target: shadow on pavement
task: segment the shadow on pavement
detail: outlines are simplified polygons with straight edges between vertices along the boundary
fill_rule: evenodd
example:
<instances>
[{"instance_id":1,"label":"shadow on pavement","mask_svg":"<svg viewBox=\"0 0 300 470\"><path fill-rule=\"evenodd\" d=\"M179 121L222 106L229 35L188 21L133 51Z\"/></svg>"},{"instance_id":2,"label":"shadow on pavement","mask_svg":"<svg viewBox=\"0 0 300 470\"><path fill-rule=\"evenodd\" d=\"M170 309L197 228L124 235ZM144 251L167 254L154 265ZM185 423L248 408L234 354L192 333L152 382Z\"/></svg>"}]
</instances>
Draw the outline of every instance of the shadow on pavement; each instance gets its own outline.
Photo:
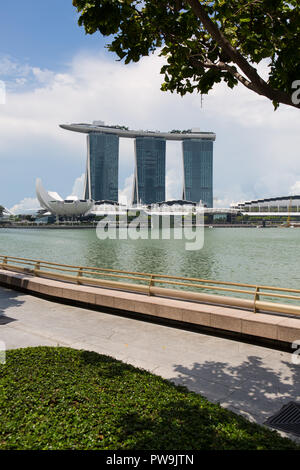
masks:
<instances>
[{"instance_id":1,"label":"shadow on pavement","mask_svg":"<svg viewBox=\"0 0 300 470\"><path fill-rule=\"evenodd\" d=\"M11 308L12 307L19 307L23 305L24 301L19 299L20 296L24 295L23 293L2 287L0 287L0 325L8 324L9 323L16 320L9 317L5 314L7 309Z\"/></svg>"},{"instance_id":2,"label":"shadow on pavement","mask_svg":"<svg viewBox=\"0 0 300 470\"><path fill-rule=\"evenodd\" d=\"M262 358L255 356L249 356L240 365L234 366L227 362L206 361L202 363L194 363L191 369L178 364L174 366L177 376L170 379L173 383L184 385L189 389L203 395L208 399L218 403L236 412L241 412L246 418L256 420L262 424L285 404L291 401L299 401L300 389L300 365L293 364L291 350L290 362L280 361L277 356L273 369L265 364ZM279 353L274 351L275 355Z\"/></svg>"}]
</instances>

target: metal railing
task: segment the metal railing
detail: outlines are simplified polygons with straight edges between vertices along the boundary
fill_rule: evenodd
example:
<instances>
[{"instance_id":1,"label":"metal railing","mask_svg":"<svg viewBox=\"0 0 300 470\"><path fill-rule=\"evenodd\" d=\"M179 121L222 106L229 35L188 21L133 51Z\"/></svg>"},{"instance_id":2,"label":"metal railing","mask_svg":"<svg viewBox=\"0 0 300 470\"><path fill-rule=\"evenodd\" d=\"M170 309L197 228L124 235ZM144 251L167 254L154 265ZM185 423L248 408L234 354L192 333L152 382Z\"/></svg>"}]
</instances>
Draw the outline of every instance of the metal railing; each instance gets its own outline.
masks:
<instances>
[{"instance_id":1,"label":"metal railing","mask_svg":"<svg viewBox=\"0 0 300 470\"><path fill-rule=\"evenodd\" d=\"M66 281L83 285L90 285L146 294L147 295L164 297L209 303L216 305L224 305L253 310L254 314L261 311L294 315L300 315L300 290L242 283L226 282L149 273L127 271L114 269L68 265L44 261L0 255L0 269L51 279ZM276 303L277 298L283 303ZM260 299L265 298L270 301Z\"/></svg>"}]
</instances>

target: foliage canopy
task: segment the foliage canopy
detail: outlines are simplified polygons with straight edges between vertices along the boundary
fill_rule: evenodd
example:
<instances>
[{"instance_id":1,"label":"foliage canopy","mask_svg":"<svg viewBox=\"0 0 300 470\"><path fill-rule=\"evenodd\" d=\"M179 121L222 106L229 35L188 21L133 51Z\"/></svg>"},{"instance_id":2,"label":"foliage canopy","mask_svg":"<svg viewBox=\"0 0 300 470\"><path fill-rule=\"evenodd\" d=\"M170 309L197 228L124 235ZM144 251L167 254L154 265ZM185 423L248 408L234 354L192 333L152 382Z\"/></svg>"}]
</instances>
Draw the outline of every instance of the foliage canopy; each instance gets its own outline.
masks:
<instances>
[{"instance_id":1,"label":"foliage canopy","mask_svg":"<svg viewBox=\"0 0 300 470\"><path fill-rule=\"evenodd\" d=\"M223 80L231 89L240 82L249 89L270 99L276 108L281 103L300 108L300 99L295 99L295 80L300 89L300 11L299 0L220 0L210 1L188 0L73 0L73 4L80 14L79 25L84 27L87 34L93 34L98 31L104 36L112 36L108 49L117 54L120 60L124 59L126 64L139 61L141 57L146 56L158 49L161 55L166 57L167 63L161 69L164 79L162 90L176 92L182 95L196 91L206 95L215 84ZM257 64L264 60L268 63L269 76L266 80L257 72Z\"/></svg>"}]
</instances>

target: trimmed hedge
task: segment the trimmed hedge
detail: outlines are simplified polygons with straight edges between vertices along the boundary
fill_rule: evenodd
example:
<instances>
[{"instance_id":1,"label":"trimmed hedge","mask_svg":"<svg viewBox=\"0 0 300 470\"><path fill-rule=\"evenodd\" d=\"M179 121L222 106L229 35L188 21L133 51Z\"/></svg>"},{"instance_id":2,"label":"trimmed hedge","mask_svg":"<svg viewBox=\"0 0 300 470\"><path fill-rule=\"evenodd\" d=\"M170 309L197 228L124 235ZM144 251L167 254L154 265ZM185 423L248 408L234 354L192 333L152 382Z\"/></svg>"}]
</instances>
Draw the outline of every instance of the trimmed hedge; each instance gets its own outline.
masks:
<instances>
[{"instance_id":1,"label":"trimmed hedge","mask_svg":"<svg viewBox=\"0 0 300 470\"><path fill-rule=\"evenodd\" d=\"M0 366L0 449L80 449L145 450L270 449L300 449L295 443L266 428L249 422L243 418L208 401L199 395L150 373L97 353L58 347L38 347L7 351L7 364Z\"/></svg>"}]
</instances>

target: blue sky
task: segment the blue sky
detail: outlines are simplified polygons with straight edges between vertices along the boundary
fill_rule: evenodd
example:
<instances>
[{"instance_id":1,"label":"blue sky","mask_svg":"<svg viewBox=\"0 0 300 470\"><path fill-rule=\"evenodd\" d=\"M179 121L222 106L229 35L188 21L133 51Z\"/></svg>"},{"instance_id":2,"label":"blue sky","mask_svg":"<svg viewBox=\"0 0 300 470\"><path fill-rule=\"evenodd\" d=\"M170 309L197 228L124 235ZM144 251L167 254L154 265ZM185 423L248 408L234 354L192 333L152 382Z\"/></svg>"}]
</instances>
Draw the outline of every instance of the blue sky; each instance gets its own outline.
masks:
<instances>
[{"instance_id":1,"label":"blue sky","mask_svg":"<svg viewBox=\"0 0 300 470\"><path fill-rule=\"evenodd\" d=\"M21 62L26 62L42 68L48 68L56 70L63 70L76 52L82 48L87 48L91 51L97 51L105 44L104 40L100 34L94 35L86 35L83 28L79 27L77 23L78 15L77 11L72 4L72 0L51 0L51 2L44 0L14 0L5 2L1 7L0 50L3 55L7 54Z\"/></svg>"},{"instance_id":2,"label":"blue sky","mask_svg":"<svg viewBox=\"0 0 300 470\"><path fill-rule=\"evenodd\" d=\"M87 36L77 24L77 13L70 0L54 0L50 2L38 0L14 0L1 6L0 49L0 78L6 85L6 103L0 105L0 203L19 212L35 205L35 179L40 176L45 187L64 196L81 190L85 165L86 145L85 136L61 130L57 125L63 122L89 122L100 119L110 124L123 124L136 129L169 130L175 128L199 127L203 130L214 131L217 135L214 160L214 180L215 204L221 206L244 199L300 193L300 149L299 111L283 106L275 113L269 101L254 94L240 86L232 92L221 83L204 99L203 108L198 94L182 97L160 91L161 78L159 71L163 63L157 55L145 58L139 63L126 66L105 50L105 42L100 35ZM179 144L167 144L167 193L170 198L180 197L182 177ZM125 139L120 142L120 195L130 197L133 169L133 142ZM260 64L260 71L266 73L266 64Z\"/></svg>"}]
</instances>

